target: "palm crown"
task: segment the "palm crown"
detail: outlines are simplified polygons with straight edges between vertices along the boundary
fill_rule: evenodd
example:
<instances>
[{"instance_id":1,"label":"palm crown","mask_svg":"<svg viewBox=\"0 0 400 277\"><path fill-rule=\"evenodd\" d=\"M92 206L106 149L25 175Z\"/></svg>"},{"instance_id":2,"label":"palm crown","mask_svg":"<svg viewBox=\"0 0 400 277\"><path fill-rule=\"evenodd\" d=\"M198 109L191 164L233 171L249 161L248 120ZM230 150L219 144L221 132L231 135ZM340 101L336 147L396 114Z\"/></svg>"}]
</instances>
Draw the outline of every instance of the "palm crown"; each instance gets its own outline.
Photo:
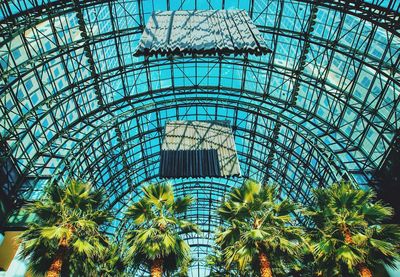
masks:
<instances>
[{"instance_id":1,"label":"palm crown","mask_svg":"<svg viewBox=\"0 0 400 277\"><path fill-rule=\"evenodd\" d=\"M186 268L190 260L190 249L188 245L179 234L191 232L200 232L196 225L186 220L180 219L179 216L185 213L194 200L191 196L186 196L182 198L175 198L171 184L161 183L157 183L143 188L144 195L140 200L129 207L126 214L133 222L133 230L127 233L128 257L128 263L136 267L144 265L149 268L152 276L162 276L163 272L173 272L180 268Z\"/></svg>"},{"instance_id":2,"label":"palm crown","mask_svg":"<svg viewBox=\"0 0 400 277\"><path fill-rule=\"evenodd\" d=\"M316 203L310 207L307 214L311 216L315 225L313 252L321 272L331 276L344 274L351 275L372 276L370 268L374 269L377 264L386 264L393 267L398 255L398 250L400 238L400 230L398 225L382 224L393 215L393 210L379 201L375 201L375 193L370 190L355 189L350 183L343 182L324 189L318 189L314 191Z\"/></svg>"},{"instance_id":3,"label":"palm crown","mask_svg":"<svg viewBox=\"0 0 400 277\"><path fill-rule=\"evenodd\" d=\"M275 186L262 186L258 182L251 180L247 180L242 187L233 189L229 194L227 200L223 202L218 211L221 217L228 225L220 229L216 236L216 241L222 248L228 266L237 263L239 271L245 271L248 264L252 264L254 268L259 269L261 276L272 276L272 265L277 268L288 262L294 258L300 256L300 249L299 242L302 229L292 226L292 220L291 215L296 209L295 205L288 200L278 201L278 193Z\"/></svg>"},{"instance_id":4,"label":"palm crown","mask_svg":"<svg viewBox=\"0 0 400 277\"><path fill-rule=\"evenodd\" d=\"M108 242L99 230L99 226L110 219L110 214L100 209L104 203L101 191L92 190L90 184L74 180L70 180L63 187L53 183L47 187L44 198L29 204L26 208L27 211L36 215L35 223L30 223L27 230L23 232L21 236L23 249L21 255L30 258L29 269L33 274L44 275L46 271L48 276L57 276L61 274L61 271L66 274L73 272L80 275L85 270L81 259L89 260L96 256L99 250L103 249Z\"/></svg>"}]
</instances>

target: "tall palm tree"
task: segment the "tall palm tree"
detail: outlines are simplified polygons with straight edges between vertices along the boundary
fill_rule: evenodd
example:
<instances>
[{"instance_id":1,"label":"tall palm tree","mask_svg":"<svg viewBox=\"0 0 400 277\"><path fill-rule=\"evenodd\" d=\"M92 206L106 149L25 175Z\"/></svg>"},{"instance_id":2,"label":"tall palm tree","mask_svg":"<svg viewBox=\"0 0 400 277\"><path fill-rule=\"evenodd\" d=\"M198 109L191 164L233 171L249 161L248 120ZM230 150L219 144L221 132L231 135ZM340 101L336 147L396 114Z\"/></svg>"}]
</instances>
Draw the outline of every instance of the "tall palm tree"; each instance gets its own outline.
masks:
<instances>
[{"instance_id":1,"label":"tall palm tree","mask_svg":"<svg viewBox=\"0 0 400 277\"><path fill-rule=\"evenodd\" d=\"M186 269L190 259L190 247L183 239L181 234L192 232L200 232L197 226L189 221L180 219L186 212L194 200L191 196L186 196L182 198L175 198L172 186L166 183L149 184L148 186L142 189L144 193L143 197L128 208L126 216L133 221L133 230L127 233L126 241L128 248L127 263L138 268L144 265L149 269L152 277L161 277L164 272L172 273L180 268Z\"/></svg>"},{"instance_id":2,"label":"tall palm tree","mask_svg":"<svg viewBox=\"0 0 400 277\"><path fill-rule=\"evenodd\" d=\"M243 272L248 264L252 264L253 268L258 269L259 273L261 277L268 277L273 276L272 267L281 268L286 264L296 258L300 258L300 241L302 232L301 228L293 226L294 222L291 215L296 209L295 205L288 200L279 201L279 194L275 186L261 186L261 184L253 180L248 180L239 188L234 188L228 195L228 199L224 201L218 210L219 214L227 226L220 229L216 236L216 242L222 249L228 266L236 262L239 271Z\"/></svg>"},{"instance_id":3,"label":"tall palm tree","mask_svg":"<svg viewBox=\"0 0 400 277\"><path fill-rule=\"evenodd\" d=\"M46 192L43 198L27 205L26 210L36 216L34 222L27 225L28 229L21 234L22 244L22 250L21 255L26 258L29 257L30 262L28 268L33 274L38 275L52 277L63 275L68 275L71 271L76 272L82 272L86 266L82 261L89 260L93 258L99 250L103 249L106 244L106 240L102 233L99 231L99 227L110 219L110 213L100 209L104 204L102 191L92 190L91 184L75 180L69 180L65 185L51 184L46 188Z\"/></svg>"},{"instance_id":4,"label":"tall palm tree","mask_svg":"<svg viewBox=\"0 0 400 277\"><path fill-rule=\"evenodd\" d=\"M358 275L365 277L372 277L372 270L379 264L394 266L395 260L399 258L400 236L400 230L399 225L389 224L382 224L393 216L393 210L380 201L376 201L376 194L370 190L355 189L352 184L347 182L342 182L325 189L318 189L314 191L315 203L309 208L307 213L315 223L313 251L316 261L321 273L327 276Z\"/></svg>"}]
</instances>

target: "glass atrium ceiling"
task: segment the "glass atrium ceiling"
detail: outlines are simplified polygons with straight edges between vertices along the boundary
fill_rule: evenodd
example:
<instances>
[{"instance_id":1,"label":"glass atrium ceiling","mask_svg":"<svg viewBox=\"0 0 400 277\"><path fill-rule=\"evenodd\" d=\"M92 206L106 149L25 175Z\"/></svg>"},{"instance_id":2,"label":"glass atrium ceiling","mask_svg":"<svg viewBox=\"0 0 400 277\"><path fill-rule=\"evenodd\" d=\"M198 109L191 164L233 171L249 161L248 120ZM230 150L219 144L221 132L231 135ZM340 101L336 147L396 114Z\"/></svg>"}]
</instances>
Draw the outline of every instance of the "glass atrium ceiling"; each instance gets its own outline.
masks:
<instances>
[{"instance_id":1,"label":"glass atrium ceiling","mask_svg":"<svg viewBox=\"0 0 400 277\"><path fill-rule=\"evenodd\" d=\"M367 186L374 173L385 161L400 126L400 35L399 18L400 2L395 0L344 1L284 0L164 0L93 0L79 1L14 0L0 2L0 131L3 168L8 172L7 181L0 193L8 199L6 204L10 209L17 206L21 199L36 199L42 195L45 184L52 180L65 179L69 176L89 180L97 187L106 188L108 207L118 215L106 231L120 239L129 224L123 220L123 213L131 200L136 198L143 183L158 181L160 145L166 122L172 120L229 120L233 128L242 175L263 181L279 183L282 193L300 202L310 202L310 188L328 185L343 178L354 180L361 186ZM246 9L273 53L259 57L249 56L151 58L147 60L134 56L143 28L152 12L161 10ZM203 276L206 271L204 255L211 250L213 232L220 222L213 211L224 193L242 180L237 178L227 179L173 179L177 195L193 194L198 200L187 216L202 226L203 236L188 237L195 260L193 274Z\"/></svg>"}]
</instances>

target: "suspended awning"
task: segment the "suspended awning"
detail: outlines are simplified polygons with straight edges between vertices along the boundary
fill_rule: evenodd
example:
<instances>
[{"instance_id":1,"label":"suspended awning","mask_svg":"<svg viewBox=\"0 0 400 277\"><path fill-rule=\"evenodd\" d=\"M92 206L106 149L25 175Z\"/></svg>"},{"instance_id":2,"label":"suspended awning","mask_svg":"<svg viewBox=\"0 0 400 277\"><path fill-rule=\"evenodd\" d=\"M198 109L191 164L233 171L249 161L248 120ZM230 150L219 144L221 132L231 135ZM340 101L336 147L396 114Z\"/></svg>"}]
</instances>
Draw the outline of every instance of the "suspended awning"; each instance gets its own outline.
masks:
<instances>
[{"instance_id":1,"label":"suspended awning","mask_svg":"<svg viewBox=\"0 0 400 277\"><path fill-rule=\"evenodd\" d=\"M160 177L167 178L211 177L221 177L240 176L240 169L234 139L231 128L228 121L170 121L165 128L165 134L161 149L160 166Z\"/></svg>"},{"instance_id":2,"label":"suspended awning","mask_svg":"<svg viewBox=\"0 0 400 277\"><path fill-rule=\"evenodd\" d=\"M223 54L227 55L232 54L236 55L249 53L248 54L262 55L271 52L266 46L265 42L259 31L251 20L246 11L242 10L198 10L194 11L170 11L154 12L150 18L143 33L137 50L135 56L143 55L147 56L158 55L219 55Z\"/></svg>"}]
</instances>

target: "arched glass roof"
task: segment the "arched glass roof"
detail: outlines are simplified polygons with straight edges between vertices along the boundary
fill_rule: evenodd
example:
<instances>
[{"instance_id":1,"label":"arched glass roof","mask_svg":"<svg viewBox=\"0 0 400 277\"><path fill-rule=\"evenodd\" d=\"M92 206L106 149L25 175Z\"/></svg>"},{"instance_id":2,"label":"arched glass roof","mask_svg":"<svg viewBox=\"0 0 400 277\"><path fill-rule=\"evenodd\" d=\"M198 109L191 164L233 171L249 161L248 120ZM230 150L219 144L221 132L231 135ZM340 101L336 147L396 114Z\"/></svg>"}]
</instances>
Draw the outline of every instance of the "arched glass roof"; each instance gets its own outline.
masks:
<instances>
[{"instance_id":1,"label":"arched glass roof","mask_svg":"<svg viewBox=\"0 0 400 277\"><path fill-rule=\"evenodd\" d=\"M354 180L361 186L367 186L373 174L385 161L400 126L400 51L399 2L394 0L345 1L287 0L142 0L86 0L62 1L28 0L24 1L3 1L0 5L0 124L1 148L7 180L1 193L9 199L8 205L13 208L23 199L36 199L42 195L44 185L51 179L65 179L69 176L90 180L97 187L106 187L108 207L118 215L106 231L120 239L129 224L123 220L123 213L130 201L137 197L143 184L158 180L160 146L165 123L170 120L229 120L233 128L242 174L266 182L275 182L281 186L282 194L304 203L310 202L310 190L314 187L328 185L343 178ZM133 56L145 23L152 12L160 10L227 9L246 9L273 53L259 57L249 56L151 58L147 60ZM224 193L242 179L174 179L175 189L178 195L192 194L199 199L187 216L201 225L205 235L189 238L194 257L193 274L203 276L207 271L203 256L209 252L214 230L220 223L214 211Z\"/></svg>"}]
</instances>

